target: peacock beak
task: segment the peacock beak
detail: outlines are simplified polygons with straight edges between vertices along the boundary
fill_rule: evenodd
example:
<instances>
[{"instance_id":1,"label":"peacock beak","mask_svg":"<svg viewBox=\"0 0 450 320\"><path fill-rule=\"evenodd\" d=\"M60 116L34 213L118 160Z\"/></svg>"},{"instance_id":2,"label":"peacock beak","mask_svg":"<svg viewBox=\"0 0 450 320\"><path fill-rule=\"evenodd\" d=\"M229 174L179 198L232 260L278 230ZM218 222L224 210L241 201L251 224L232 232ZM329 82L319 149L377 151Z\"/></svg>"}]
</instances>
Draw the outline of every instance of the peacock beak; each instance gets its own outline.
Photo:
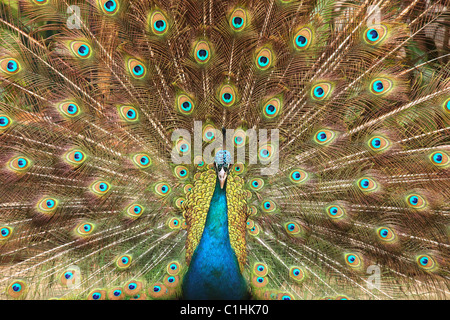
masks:
<instances>
[{"instance_id":1,"label":"peacock beak","mask_svg":"<svg viewBox=\"0 0 450 320\"><path fill-rule=\"evenodd\" d=\"M220 186L222 190L223 189L227 176L227 172L225 171L223 167L222 167L220 171L218 173L218 177L220 182Z\"/></svg>"}]
</instances>

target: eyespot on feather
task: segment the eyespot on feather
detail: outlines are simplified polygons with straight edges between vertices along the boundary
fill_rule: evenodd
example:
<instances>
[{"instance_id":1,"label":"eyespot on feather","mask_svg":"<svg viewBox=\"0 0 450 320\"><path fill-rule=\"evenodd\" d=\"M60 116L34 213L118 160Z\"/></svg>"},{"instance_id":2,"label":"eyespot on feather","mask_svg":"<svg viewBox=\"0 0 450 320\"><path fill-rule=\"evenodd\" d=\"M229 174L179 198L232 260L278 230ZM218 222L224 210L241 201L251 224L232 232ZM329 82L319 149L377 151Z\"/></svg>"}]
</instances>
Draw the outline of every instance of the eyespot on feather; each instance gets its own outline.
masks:
<instances>
[{"instance_id":1,"label":"eyespot on feather","mask_svg":"<svg viewBox=\"0 0 450 320\"><path fill-rule=\"evenodd\" d=\"M333 131L327 129L323 129L317 131L314 137L314 140L317 144L322 145L326 145L332 142L336 137L336 133Z\"/></svg>"},{"instance_id":2,"label":"eyespot on feather","mask_svg":"<svg viewBox=\"0 0 450 320\"><path fill-rule=\"evenodd\" d=\"M247 15L245 10L241 8L236 8L232 13L229 20L230 27L231 27L233 31L238 32L244 30L247 24Z\"/></svg>"},{"instance_id":3,"label":"eyespot on feather","mask_svg":"<svg viewBox=\"0 0 450 320\"><path fill-rule=\"evenodd\" d=\"M64 102L58 105L58 109L62 115L69 118L73 118L79 115L80 115L81 111L80 107L74 102Z\"/></svg>"},{"instance_id":4,"label":"eyespot on feather","mask_svg":"<svg viewBox=\"0 0 450 320\"><path fill-rule=\"evenodd\" d=\"M312 30L308 27L303 27L295 34L293 40L294 48L299 51L308 49L311 44L312 40Z\"/></svg>"},{"instance_id":5,"label":"eyespot on feather","mask_svg":"<svg viewBox=\"0 0 450 320\"><path fill-rule=\"evenodd\" d=\"M311 89L311 96L313 100L320 101L327 99L330 95L332 90L332 84L328 83L323 82L325 83L321 83L314 85Z\"/></svg>"},{"instance_id":6,"label":"eyespot on feather","mask_svg":"<svg viewBox=\"0 0 450 320\"><path fill-rule=\"evenodd\" d=\"M131 296L135 295L141 292L143 285L141 281L134 280L130 280L125 284L123 288L126 295Z\"/></svg>"},{"instance_id":7,"label":"eyespot on feather","mask_svg":"<svg viewBox=\"0 0 450 320\"><path fill-rule=\"evenodd\" d=\"M37 209L38 211L47 215L53 214L57 208L59 203L59 202L57 199L49 197L44 197L38 202L37 207Z\"/></svg>"},{"instance_id":8,"label":"eyespot on feather","mask_svg":"<svg viewBox=\"0 0 450 320\"><path fill-rule=\"evenodd\" d=\"M206 124L203 129L202 134L203 141L207 142L211 142L215 140L216 139L217 129L212 125L210 124Z\"/></svg>"},{"instance_id":9,"label":"eyespot on feather","mask_svg":"<svg viewBox=\"0 0 450 320\"><path fill-rule=\"evenodd\" d=\"M411 194L406 197L406 201L407 205L411 208L418 209L423 209L427 206L427 202L425 198L423 196L416 193L412 193L414 194Z\"/></svg>"},{"instance_id":10,"label":"eyespot on feather","mask_svg":"<svg viewBox=\"0 0 450 320\"><path fill-rule=\"evenodd\" d=\"M236 92L235 88L230 85L223 85L220 90L219 93L219 99L222 105L226 107L230 107L234 105L236 101Z\"/></svg>"},{"instance_id":11,"label":"eyespot on feather","mask_svg":"<svg viewBox=\"0 0 450 320\"><path fill-rule=\"evenodd\" d=\"M88 59L93 56L92 55L92 49L90 45L86 42L82 41L74 41L70 43L70 47L72 51L75 56L81 59Z\"/></svg>"},{"instance_id":12,"label":"eyespot on feather","mask_svg":"<svg viewBox=\"0 0 450 320\"><path fill-rule=\"evenodd\" d=\"M263 47L263 48L258 51L256 55L256 59L255 60L257 68L264 71L265 70L269 69L273 64L273 58L274 60L273 54L271 49Z\"/></svg>"},{"instance_id":13,"label":"eyespot on feather","mask_svg":"<svg viewBox=\"0 0 450 320\"><path fill-rule=\"evenodd\" d=\"M445 168L449 166L450 162L450 158L449 156L446 152L442 151L438 151L430 154L429 157L430 162L434 165L441 168Z\"/></svg>"},{"instance_id":14,"label":"eyespot on feather","mask_svg":"<svg viewBox=\"0 0 450 320\"><path fill-rule=\"evenodd\" d=\"M106 296L106 291L101 289L95 289L90 292L87 299L90 300L106 300L107 294Z\"/></svg>"},{"instance_id":15,"label":"eyespot on feather","mask_svg":"<svg viewBox=\"0 0 450 320\"><path fill-rule=\"evenodd\" d=\"M276 209L277 208L276 203L272 200L266 199L261 202L261 208L264 213L273 213Z\"/></svg>"},{"instance_id":16,"label":"eyespot on feather","mask_svg":"<svg viewBox=\"0 0 450 320\"><path fill-rule=\"evenodd\" d=\"M24 156L16 156L9 160L8 164L8 168L17 173L23 173L30 169L32 163L30 159Z\"/></svg>"},{"instance_id":17,"label":"eyespot on feather","mask_svg":"<svg viewBox=\"0 0 450 320\"><path fill-rule=\"evenodd\" d=\"M76 226L75 230L75 234L78 236L83 237L91 236L95 229L95 225L93 223L87 222L82 222Z\"/></svg>"},{"instance_id":18,"label":"eyespot on feather","mask_svg":"<svg viewBox=\"0 0 450 320\"><path fill-rule=\"evenodd\" d=\"M168 19L166 17L161 11L155 11L151 14L150 21L150 26L153 33L158 36L163 36L168 31L169 27Z\"/></svg>"},{"instance_id":19,"label":"eyespot on feather","mask_svg":"<svg viewBox=\"0 0 450 320\"><path fill-rule=\"evenodd\" d=\"M1 242L1 241L5 241L9 239L12 236L14 228L7 226L0 226L0 244Z\"/></svg>"},{"instance_id":20,"label":"eyespot on feather","mask_svg":"<svg viewBox=\"0 0 450 320\"><path fill-rule=\"evenodd\" d=\"M181 272L182 268L181 264L177 261L171 261L167 266L166 270L169 275L177 275Z\"/></svg>"},{"instance_id":21,"label":"eyespot on feather","mask_svg":"<svg viewBox=\"0 0 450 320\"><path fill-rule=\"evenodd\" d=\"M265 119L268 120L274 119L280 115L282 102L279 98L273 98L264 104L262 112Z\"/></svg>"},{"instance_id":22,"label":"eyespot on feather","mask_svg":"<svg viewBox=\"0 0 450 320\"><path fill-rule=\"evenodd\" d=\"M184 180L188 178L189 178L189 171L186 166L180 165L175 167L174 172L175 177L179 179Z\"/></svg>"},{"instance_id":23,"label":"eyespot on feather","mask_svg":"<svg viewBox=\"0 0 450 320\"><path fill-rule=\"evenodd\" d=\"M120 255L120 256L116 258L116 267L121 270L122 270L126 269L130 267L132 263L132 256L127 254L123 254L125 255Z\"/></svg>"},{"instance_id":24,"label":"eyespot on feather","mask_svg":"<svg viewBox=\"0 0 450 320\"><path fill-rule=\"evenodd\" d=\"M348 266L352 268L357 269L361 268L363 263L361 258L359 254L355 253L348 253L346 254L345 255L345 261Z\"/></svg>"},{"instance_id":25,"label":"eyespot on feather","mask_svg":"<svg viewBox=\"0 0 450 320\"><path fill-rule=\"evenodd\" d=\"M86 155L82 150L78 149L74 149L66 153L63 158L67 163L73 166L79 166L85 162L86 160Z\"/></svg>"},{"instance_id":26,"label":"eyespot on feather","mask_svg":"<svg viewBox=\"0 0 450 320\"><path fill-rule=\"evenodd\" d=\"M107 194L110 190L111 186L108 182L101 180L97 181L94 181L89 187L91 191L95 194L99 196L103 196Z\"/></svg>"},{"instance_id":27,"label":"eyespot on feather","mask_svg":"<svg viewBox=\"0 0 450 320\"><path fill-rule=\"evenodd\" d=\"M120 1L118 0L98 0L99 5L101 9L105 14L110 15L114 15L119 11L120 7Z\"/></svg>"},{"instance_id":28,"label":"eyespot on feather","mask_svg":"<svg viewBox=\"0 0 450 320\"><path fill-rule=\"evenodd\" d=\"M8 116L4 114L0 114L0 134L3 130L4 131L9 128L12 124L13 123L12 119Z\"/></svg>"},{"instance_id":29,"label":"eyespot on feather","mask_svg":"<svg viewBox=\"0 0 450 320\"><path fill-rule=\"evenodd\" d=\"M309 174L305 171L301 169L295 169L290 172L289 177L290 181L295 184L301 184L305 182L309 179Z\"/></svg>"},{"instance_id":30,"label":"eyespot on feather","mask_svg":"<svg viewBox=\"0 0 450 320\"><path fill-rule=\"evenodd\" d=\"M21 280L13 280L8 286L6 290L6 293L11 297L15 299L21 299L25 297L27 293L28 289L27 283L25 281Z\"/></svg>"},{"instance_id":31,"label":"eyespot on feather","mask_svg":"<svg viewBox=\"0 0 450 320\"><path fill-rule=\"evenodd\" d=\"M140 169L146 169L151 166L152 162L150 157L148 154L144 153L137 153L139 154L135 154L132 159L136 167Z\"/></svg>"},{"instance_id":32,"label":"eyespot on feather","mask_svg":"<svg viewBox=\"0 0 450 320\"><path fill-rule=\"evenodd\" d=\"M157 195L164 197L171 193L171 188L169 184L164 182L160 182L155 185L154 190Z\"/></svg>"},{"instance_id":33,"label":"eyespot on feather","mask_svg":"<svg viewBox=\"0 0 450 320\"><path fill-rule=\"evenodd\" d=\"M148 292L151 297L156 299L165 297L168 293L168 289L167 288L164 284L157 282L158 283L154 283L148 290Z\"/></svg>"},{"instance_id":34,"label":"eyespot on feather","mask_svg":"<svg viewBox=\"0 0 450 320\"><path fill-rule=\"evenodd\" d=\"M181 225L181 220L179 218L173 217L168 220L167 224L169 227L169 228L173 230L180 229Z\"/></svg>"},{"instance_id":35,"label":"eyespot on feather","mask_svg":"<svg viewBox=\"0 0 450 320\"><path fill-rule=\"evenodd\" d=\"M372 45L376 45L380 43L386 38L387 32L387 27L381 24L377 25L374 25L367 28L364 32L364 39L367 44Z\"/></svg>"},{"instance_id":36,"label":"eyespot on feather","mask_svg":"<svg viewBox=\"0 0 450 320\"><path fill-rule=\"evenodd\" d=\"M210 60L211 56L211 49L209 44L205 41L200 41L198 42L197 42L194 48L194 57L197 63L201 64L205 64L206 63Z\"/></svg>"},{"instance_id":37,"label":"eyespot on feather","mask_svg":"<svg viewBox=\"0 0 450 320\"><path fill-rule=\"evenodd\" d=\"M7 75L14 75L20 72L21 71L21 67L20 63L17 59L11 58L4 58L0 60L0 71Z\"/></svg>"},{"instance_id":38,"label":"eyespot on feather","mask_svg":"<svg viewBox=\"0 0 450 320\"><path fill-rule=\"evenodd\" d=\"M393 84L392 80L384 78L377 78L373 80L372 81L370 85L370 90L372 94L377 95L383 95L387 93L393 88Z\"/></svg>"},{"instance_id":39,"label":"eyespot on feather","mask_svg":"<svg viewBox=\"0 0 450 320\"><path fill-rule=\"evenodd\" d=\"M376 191L378 188L378 183L373 179L369 177L362 177L364 178L360 178L357 182L357 185L360 190L366 193Z\"/></svg>"},{"instance_id":40,"label":"eyespot on feather","mask_svg":"<svg viewBox=\"0 0 450 320\"><path fill-rule=\"evenodd\" d=\"M186 115L190 115L194 111L195 105L193 101L190 97L185 94L180 94L176 99L176 108L181 114Z\"/></svg>"},{"instance_id":41,"label":"eyespot on feather","mask_svg":"<svg viewBox=\"0 0 450 320\"><path fill-rule=\"evenodd\" d=\"M396 236L394 232L391 228L387 227L381 227L376 230L378 238L382 241L385 242L392 242L396 240Z\"/></svg>"},{"instance_id":42,"label":"eyespot on feather","mask_svg":"<svg viewBox=\"0 0 450 320\"><path fill-rule=\"evenodd\" d=\"M268 278L266 277L257 276L253 276L251 282L251 284L257 288L261 288L265 287L268 283Z\"/></svg>"},{"instance_id":43,"label":"eyespot on feather","mask_svg":"<svg viewBox=\"0 0 450 320\"><path fill-rule=\"evenodd\" d=\"M125 106L119 106L118 109L119 115L121 119L125 121L130 123L134 123L139 121L139 114L136 108L132 106L128 106L124 105Z\"/></svg>"},{"instance_id":44,"label":"eyespot on feather","mask_svg":"<svg viewBox=\"0 0 450 320\"><path fill-rule=\"evenodd\" d=\"M78 283L80 283L81 279L81 275L79 269L71 268L69 268L62 272L60 276L60 282L62 286L68 287L76 285Z\"/></svg>"},{"instance_id":45,"label":"eyespot on feather","mask_svg":"<svg viewBox=\"0 0 450 320\"><path fill-rule=\"evenodd\" d=\"M138 218L144 213L145 209L144 207L138 204L135 203L127 207L126 212L127 217L131 218L132 219L136 219Z\"/></svg>"},{"instance_id":46,"label":"eyespot on feather","mask_svg":"<svg viewBox=\"0 0 450 320\"><path fill-rule=\"evenodd\" d=\"M305 273L302 268L295 266L294 266L290 268L289 274L292 279L297 282L300 282L304 280L305 278Z\"/></svg>"},{"instance_id":47,"label":"eyespot on feather","mask_svg":"<svg viewBox=\"0 0 450 320\"><path fill-rule=\"evenodd\" d=\"M433 271L437 268L437 264L435 260L431 255L425 254L424 255L420 255L416 257L416 261L419 267L424 270L429 271Z\"/></svg>"},{"instance_id":48,"label":"eyespot on feather","mask_svg":"<svg viewBox=\"0 0 450 320\"><path fill-rule=\"evenodd\" d=\"M116 287L112 289L108 292L108 299L111 300L123 300L125 299L125 295L122 287Z\"/></svg>"},{"instance_id":49,"label":"eyespot on feather","mask_svg":"<svg viewBox=\"0 0 450 320\"><path fill-rule=\"evenodd\" d=\"M253 273L258 276L263 277L265 277L268 273L269 269L268 269L267 265L261 262L257 262L259 263L255 263L253 267Z\"/></svg>"},{"instance_id":50,"label":"eyespot on feather","mask_svg":"<svg viewBox=\"0 0 450 320\"><path fill-rule=\"evenodd\" d=\"M147 71L145 66L143 63L136 59L132 58L130 58L127 63L127 67L133 78L138 79L143 79L146 75Z\"/></svg>"},{"instance_id":51,"label":"eyespot on feather","mask_svg":"<svg viewBox=\"0 0 450 320\"><path fill-rule=\"evenodd\" d=\"M390 147L391 143L388 139L382 136L378 135L376 136L374 136L368 140L367 144L370 149L371 150L375 152L379 152L387 150Z\"/></svg>"},{"instance_id":52,"label":"eyespot on feather","mask_svg":"<svg viewBox=\"0 0 450 320\"><path fill-rule=\"evenodd\" d=\"M261 190L264 186L264 180L263 180L260 178L254 178L255 179L251 179L249 182L250 189L253 191L257 191Z\"/></svg>"}]
</instances>

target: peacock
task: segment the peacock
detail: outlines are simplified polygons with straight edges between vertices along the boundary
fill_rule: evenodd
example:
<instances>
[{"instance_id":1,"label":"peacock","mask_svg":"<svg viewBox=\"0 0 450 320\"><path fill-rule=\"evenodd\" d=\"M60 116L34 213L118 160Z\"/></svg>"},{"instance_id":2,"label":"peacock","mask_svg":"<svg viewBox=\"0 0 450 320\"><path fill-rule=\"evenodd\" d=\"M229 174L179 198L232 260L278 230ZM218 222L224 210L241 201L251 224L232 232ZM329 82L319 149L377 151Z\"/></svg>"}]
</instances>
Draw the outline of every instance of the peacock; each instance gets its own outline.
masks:
<instances>
[{"instance_id":1,"label":"peacock","mask_svg":"<svg viewBox=\"0 0 450 320\"><path fill-rule=\"evenodd\" d=\"M450 179L450 0L0 0L0 299L177 300L249 300L449 299Z\"/></svg>"}]
</instances>

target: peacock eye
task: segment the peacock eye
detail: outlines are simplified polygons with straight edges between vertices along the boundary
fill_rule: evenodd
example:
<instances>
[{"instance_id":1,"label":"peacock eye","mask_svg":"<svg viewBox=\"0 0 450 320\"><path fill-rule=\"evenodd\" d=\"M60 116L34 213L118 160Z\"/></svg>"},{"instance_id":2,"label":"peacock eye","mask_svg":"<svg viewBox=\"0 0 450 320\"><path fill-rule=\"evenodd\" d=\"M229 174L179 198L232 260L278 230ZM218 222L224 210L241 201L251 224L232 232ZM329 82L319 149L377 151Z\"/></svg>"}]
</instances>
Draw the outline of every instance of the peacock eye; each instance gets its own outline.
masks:
<instances>
[{"instance_id":1,"label":"peacock eye","mask_svg":"<svg viewBox=\"0 0 450 320\"><path fill-rule=\"evenodd\" d=\"M420 268L425 269L423 270L431 271L436 267L436 263L434 259L429 255L421 255L417 257L416 260Z\"/></svg>"},{"instance_id":2,"label":"peacock eye","mask_svg":"<svg viewBox=\"0 0 450 320\"><path fill-rule=\"evenodd\" d=\"M208 124L204 126L202 133L203 137L203 141L207 142L211 142L215 140L217 130L216 129L213 125L209 124Z\"/></svg>"},{"instance_id":3,"label":"peacock eye","mask_svg":"<svg viewBox=\"0 0 450 320\"><path fill-rule=\"evenodd\" d=\"M342 218L345 214L345 210L340 206L336 205L331 205L326 208L326 211L329 217L333 219L338 219Z\"/></svg>"},{"instance_id":4,"label":"peacock eye","mask_svg":"<svg viewBox=\"0 0 450 320\"><path fill-rule=\"evenodd\" d=\"M123 293L122 292L121 290L115 290L113 294L114 294L114 296L118 297L119 296Z\"/></svg>"},{"instance_id":5,"label":"peacock eye","mask_svg":"<svg viewBox=\"0 0 450 320\"><path fill-rule=\"evenodd\" d=\"M70 46L73 52L78 58L85 59L90 57L92 51L90 46L88 43L81 41L73 41Z\"/></svg>"},{"instance_id":6,"label":"peacock eye","mask_svg":"<svg viewBox=\"0 0 450 320\"><path fill-rule=\"evenodd\" d=\"M164 196L168 195L171 191L171 188L168 183L162 182L158 183L157 183L154 188L155 192L160 196Z\"/></svg>"},{"instance_id":7,"label":"peacock eye","mask_svg":"<svg viewBox=\"0 0 450 320\"><path fill-rule=\"evenodd\" d=\"M383 78L379 78L372 81L370 87L371 92L376 95L380 95L384 94L388 92L392 89L393 83L391 80Z\"/></svg>"},{"instance_id":8,"label":"peacock eye","mask_svg":"<svg viewBox=\"0 0 450 320\"><path fill-rule=\"evenodd\" d=\"M12 170L18 173L22 173L26 171L30 168L31 164L31 162L27 157L21 156L16 156L18 157L13 157L8 163L8 167Z\"/></svg>"},{"instance_id":9,"label":"peacock eye","mask_svg":"<svg viewBox=\"0 0 450 320\"><path fill-rule=\"evenodd\" d=\"M267 48L262 48L258 53L256 57L256 63L257 67L261 70L267 70L272 65L273 61L273 55L271 50Z\"/></svg>"},{"instance_id":10,"label":"peacock eye","mask_svg":"<svg viewBox=\"0 0 450 320\"><path fill-rule=\"evenodd\" d=\"M247 21L247 17L246 13L243 9L239 8L236 8L231 15L230 20L230 24L232 29L237 32L241 31L245 28Z\"/></svg>"},{"instance_id":11,"label":"peacock eye","mask_svg":"<svg viewBox=\"0 0 450 320\"><path fill-rule=\"evenodd\" d=\"M374 179L368 177L366 178L362 178L358 180L357 184L360 190L364 192L369 192L374 191L378 188L378 184L377 183Z\"/></svg>"},{"instance_id":12,"label":"peacock eye","mask_svg":"<svg viewBox=\"0 0 450 320\"><path fill-rule=\"evenodd\" d=\"M345 255L345 261L347 264L348 265L353 268L357 268L361 267L362 263L362 261L359 255L355 253L350 253Z\"/></svg>"},{"instance_id":13,"label":"peacock eye","mask_svg":"<svg viewBox=\"0 0 450 320\"><path fill-rule=\"evenodd\" d=\"M97 195L102 196L106 194L107 194L111 187L109 183L105 181L96 181L90 185L90 190Z\"/></svg>"},{"instance_id":14,"label":"peacock eye","mask_svg":"<svg viewBox=\"0 0 450 320\"><path fill-rule=\"evenodd\" d=\"M303 50L307 49L310 45L312 38L312 32L310 28L306 27L304 27L297 32L294 37L294 45L295 49L299 50Z\"/></svg>"},{"instance_id":15,"label":"peacock eye","mask_svg":"<svg viewBox=\"0 0 450 320\"><path fill-rule=\"evenodd\" d=\"M6 240L10 237L11 237L13 229L11 227L3 226L1 227L0 228L0 241L5 240Z\"/></svg>"},{"instance_id":16,"label":"peacock eye","mask_svg":"<svg viewBox=\"0 0 450 320\"><path fill-rule=\"evenodd\" d=\"M76 166L80 165L86 160L86 156L84 152L80 150L77 149L75 150L70 151L65 155L64 159L70 164Z\"/></svg>"},{"instance_id":17,"label":"peacock eye","mask_svg":"<svg viewBox=\"0 0 450 320\"><path fill-rule=\"evenodd\" d=\"M377 234L380 240L387 242L392 242L394 239L395 241L395 233L390 228L386 227L381 227L377 229Z\"/></svg>"},{"instance_id":18,"label":"peacock eye","mask_svg":"<svg viewBox=\"0 0 450 320\"><path fill-rule=\"evenodd\" d=\"M290 277L294 280L298 282L303 281L305 277L305 273L303 271L300 267L291 267L290 270Z\"/></svg>"},{"instance_id":19,"label":"peacock eye","mask_svg":"<svg viewBox=\"0 0 450 320\"><path fill-rule=\"evenodd\" d=\"M427 203L425 199L425 198L418 194L412 194L406 197L406 201L409 207L416 209L422 209L426 207Z\"/></svg>"},{"instance_id":20,"label":"peacock eye","mask_svg":"<svg viewBox=\"0 0 450 320\"><path fill-rule=\"evenodd\" d=\"M119 256L116 260L116 266L120 269L125 269L129 267L130 267L132 259L133 258L129 255L121 255L123 256Z\"/></svg>"},{"instance_id":21,"label":"peacock eye","mask_svg":"<svg viewBox=\"0 0 450 320\"><path fill-rule=\"evenodd\" d=\"M145 77L146 73L146 68L143 63L135 59L129 59L127 64L128 68L128 69L133 77L136 79L141 79Z\"/></svg>"},{"instance_id":22,"label":"peacock eye","mask_svg":"<svg viewBox=\"0 0 450 320\"><path fill-rule=\"evenodd\" d=\"M290 221L286 223L285 224L284 226L286 231L289 236L298 237L302 236L304 231L300 224L294 221Z\"/></svg>"},{"instance_id":23,"label":"peacock eye","mask_svg":"<svg viewBox=\"0 0 450 320\"><path fill-rule=\"evenodd\" d=\"M58 107L59 110L63 115L67 117L72 118L79 115L80 113L80 109L78 105L76 103L72 102L63 102L65 103L61 103Z\"/></svg>"},{"instance_id":24,"label":"peacock eye","mask_svg":"<svg viewBox=\"0 0 450 320\"><path fill-rule=\"evenodd\" d=\"M256 263L253 268L253 271L257 276L262 277L266 276L268 272L268 269L266 264L262 263Z\"/></svg>"},{"instance_id":25,"label":"peacock eye","mask_svg":"<svg viewBox=\"0 0 450 320\"><path fill-rule=\"evenodd\" d=\"M136 108L131 106L121 106L117 109L119 109L119 114L122 119L128 122L135 122L139 120L139 118L138 113Z\"/></svg>"},{"instance_id":26,"label":"peacock eye","mask_svg":"<svg viewBox=\"0 0 450 320\"><path fill-rule=\"evenodd\" d=\"M369 148L374 151L377 152L385 150L390 147L390 141L387 139L381 136L375 136L370 139L369 138L368 144Z\"/></svg>"},{"instance_id":27,"label":"peacock eye","mask_svg":"<svg viewBox=\"0 0 450 320\"><path fill-rule=\"evenodd\" d=\"M103 12L109 15L113 15L118 12L119 6L119 2L116 0L100 0L102 11L103 9Z\"/></svg>"},{"instance_id":28,"label":"peacock eye","mask_svg":"<svg viewBox=\"0 0 450 320\"><path fill-rule=\"evenodd\" d=\"M325 99L330 95L331 91L331 84L329 83L321 83L312 87L311 91L312 99L320 101Z\"/></svg>"},{"instance_id":29,"label":"peacock eye","mask_svg":"<svg viewBox=\"0 0 450 320\"><path fill-rule=\"evenodd\" d=\"M167 269L168 274L172 275L176 275L180 272L181 266L177 261L175 261L168 264Z\"/></svg>"},{"instance_id":30,"label":"peacock eye","mask_svg":"<svg viewBox=\"0 0 450 320\"><path fill-rule=\"evenodd\" d=\"M337 134L333 131L325 129L321 130L320 130L315 134L314 138L315 142L321 145L326 145L333 141L335 139L336 135Z\"/></svg>"},{"instance_id":31,"label":"peacock eye","mask_svg":"<svg viewBox=\"0 0 450 320\"><path fill-rule=\"evenodd\" d=\"M300 184L304 182L308 179L309 176L307 172L303 170L299 169L294 169L296 170L291 171L290 176L289 174L290 181L296 184Z\"/></svg>"},{"instance_id":32,"label":"peacock eye","mask_svg":"<svg viewBox=\"0 0 450 320\"><path fill-rule=\"evenodd\" d=\"M263 112L264 117L268 120L276 118L280 113L281 107L281 100L277 98L274 98L270 100L264 105Z\"/></svg>"},{"instance_id":33,"label":"peacock eye","mask_svg":"<svg viewBox=\"0 0 450 320\"><path fill-rule=\"evenodd\" d=\"M26 293L27 286L25 282L21 280L15 280L9 285L6 292L7 292L7 294L13 298L17 299L23 297Z\"/></svg>"},{"instance_id":34,"label":"peacock eye","mask_svg":"<svg viewBox=\"0 0 450 320\"><path fill-rule=\"evenodd\" d=\"M13 58L8 58L0 60L0 70L9 75L12 75L18 73L20 70L20 65L19 61Z\"/></svg>"},{"instance_id":35,"label":"peacock eye","mask_svg":"<svg viewBox=\"0 0 450 320\"><path fill-rule=\"evenodd\" d=\"M235 89L230 85L223 85L221 88L219 93L220 99L221 104L226 107L230 107L236 102L236 98Z\"/></svg>"},{"instance_id":36,"label":"peacock eye","mask_svg":"<svg viewBox=\"0 0 450 320\"><path fill-rule=\"evenodd\" d=\"M58 200L48 197L44 197L38 202L37 209L41 212L46 214L53 213L56 209L58 205Z\"/></svg>"},{"instance_id":37,"label":"peacock eye","mask_svg":"<svg viewBox=\"0 0 450 320\"><path fill-rule=\"evenodd\" d=\"M77 226L75 230L77 235L82 236L87 236L93 233L93 232L95 228L94 224L87 222L82 222Z\"/></svg>"},{"instance_id":38,"label":"peacock eye","mask_svg":"<svg viewBox=\"0 0 450 320\"><path fill-rule=\"evenodd\" d=\"M187 168L188 167L182 166L176 166L174 170L174 175L179 179L185 179L189 177L189 172Z\"/></svg>"},{"instance_id":39,"label":"peacock eye","mask_svg":"<svg viewBox=\"0 0 450 320\"><path fill-rule=\"evenodd\" d=\"M118 287L117 288L113 288L108 294L109 301L110 300L121 300L125 298L124 292L123 292L122 288Z\"/></svg>"},{"instance_id":40,"label":"peacock eye","mask_svg":"<svg viewBox=\"0 0 450 320\"><path fill-rule=\"evenodd\" d=\"M265 200L264 202L263 200L261 207L263 211L263 212L268 213L273 213L276 209L276 205L274 201L272 200Z\"/></svg>"},{"instance_id":41,"label":"peacock eye","mask_svg":"<svg viewBox=\"0 0 450 320\"><path fill-rule=\"evenodd\" d=\"M0 130L4 130L8 128L11 125L12 121L8 116L4 115L0 115Z\"/></svg>"},{"instance_id":42,"label":"peacock eye","mask_svg":"<svg viewBox=\"0 0 450 320\"><path fill-rule=\"evenodd\" d=\"M43 5L48 3L48 0L33 0L34 3L39 5Z\"/></svg>"},{"instance_id":43,"label":"peacock eye","mask_svg":"<svg viewBox=\"0 0 450 320\"><path fill-rule=\"evenodd\" d=\"M255 178L251 180L250 181L250 186L252 190L257 191L261 190L264 186L264 180L263 180L260 178Z\"/></svg>"},{"instance_id":44,"label":"peacock eye","mask_svg":"<svg viewBox=\"0 0 450 320\"><path fill-rule=\"evenodd\" d=\"M205 41L199 41L196 45L194 51L194 57L197 62L201 64L203 64L209 61L210 59L210 49L209 44Z\"/></svg>"},{"instance_id":45,"label":"peacock eye","mask_svg":"<svg viewBox=\"0 0 450 320\"><path fill-rule=\"evenodd\" d=\"M178 96L176 100L176 107L179 112L184 115L188 115L192 113L194 109L194 104L191 98L184 94L182 94Z\"/></svg>"},{"instance_id":46,"label":"peacock eye","mask_svg":"<svg viewBox=\"0 0 450 320\"><path fill-rule=\"evenodd\" d=\"M169 219L167 225L168 223L169 228L174 229L179 229L181 227L181 223L180 219L174 217L174 218Z\"/></svg>"},{"instance_id":47,"label":"peacock eye","mask_svg":"<svg viewBox=\"0 0 450 320\"><path fill-rule=\"evenodd\" d=\"M160 36L164 35L167 31L168 30L168 26L167 19L163 13L159 11L155 11L151 16L151 27L152 31L155 35Z\"/></svg>"},{"instance_id":48,"label":"peacock eye","mask_svg":"<svg viewBox=\"0 0 450 320\"><path fill-rule=\"evenodd\" d=\"M450 158L447 154L447 153L440 151L436 152L433 152L429 157L430 160L435 166L440 167L445 167L449 165L450 163Z\"/></svg>"},{"instance_id":49,"label":"peacock eye","mask_svg":"<svg viewBox=\"0 0 450 320\"><path fill-rule=\"evenodd\" d=\"M365 40L368 44L375 45L379 43L386 37L387 33L387 28L383 25L375 25L377 26L372 26L368 28L365 32L364 37Z\"/></svg>"},{"instance_id":50,"label":"peacock eye","mask_svg":"<svg viewBox=\"0 0 450 320\"><path fill-rule=\"evenodd\" d=\"M133 162L137 168L141 169L145 169L149 167L152 163L149 155L145 153L138 153L140 154L135 154L132 159Z\"/></svg>"}]
</instances>

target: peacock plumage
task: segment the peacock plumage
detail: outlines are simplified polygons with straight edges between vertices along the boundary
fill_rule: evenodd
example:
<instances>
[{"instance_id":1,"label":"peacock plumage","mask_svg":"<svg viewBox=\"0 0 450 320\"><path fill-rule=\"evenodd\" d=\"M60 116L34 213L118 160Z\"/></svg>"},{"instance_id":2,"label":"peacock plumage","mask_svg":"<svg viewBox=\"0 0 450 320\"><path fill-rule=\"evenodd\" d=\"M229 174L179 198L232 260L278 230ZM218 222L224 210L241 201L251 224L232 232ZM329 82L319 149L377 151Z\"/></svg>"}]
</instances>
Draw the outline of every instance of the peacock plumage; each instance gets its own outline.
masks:
<instances>
[{"instance_id":1,"label":"peacock plumage","mask_svg":"<svg viewBox=\"0 0 450 320\"><path fill-rule=\"evenodd\" d=\"M160 299L449 299L450 173L450 0L231 0L0 0L0 299L88 299L93 300Z\"/></svg>"}]
</instances>

